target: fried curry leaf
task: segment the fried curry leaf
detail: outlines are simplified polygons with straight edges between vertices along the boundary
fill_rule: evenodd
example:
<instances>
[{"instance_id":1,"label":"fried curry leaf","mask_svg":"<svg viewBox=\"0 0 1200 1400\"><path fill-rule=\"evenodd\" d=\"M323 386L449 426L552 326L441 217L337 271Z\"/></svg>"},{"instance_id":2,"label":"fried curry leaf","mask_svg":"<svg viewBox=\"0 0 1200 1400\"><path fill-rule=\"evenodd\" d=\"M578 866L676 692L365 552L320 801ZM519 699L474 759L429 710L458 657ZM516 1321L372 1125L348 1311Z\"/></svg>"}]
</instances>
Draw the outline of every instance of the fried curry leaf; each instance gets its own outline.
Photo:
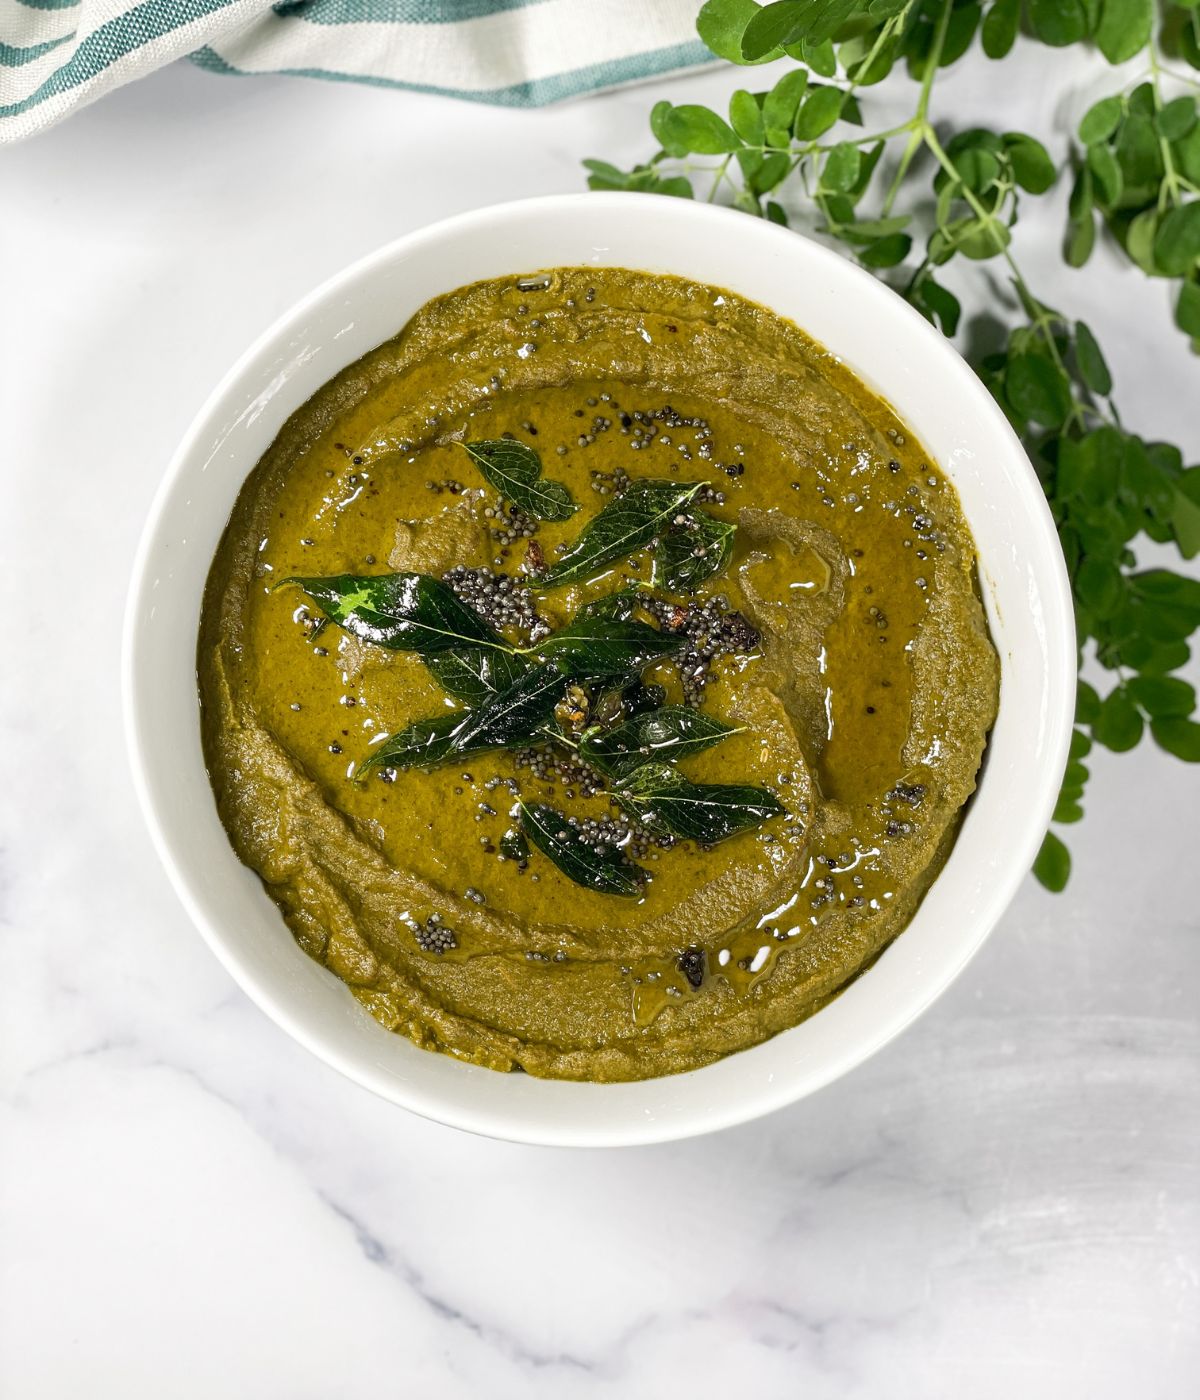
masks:
<instances>
[{"instance_id":1,"label":"fried curry leaf","mask_svg":"<svg viewBox=\"0 0 1200 1400\"><path fill-rule=\"evenodd\" d=\"M464 711L455 711L429 718L417 720L376 747L356 768L354 776L356 780L373 770L388 768L432 767L455 755L453 749L454 731L464 722Z\"/></svg>"},{"instance_id":2,"label":"fried curry leaf","mask_svg":"<svg viewBox=\"0 0 1200 1400\"><path fill-rule=\"evenodd\" d=\"M701 711L683 705L673 705L641 713L609 730L592 729L585 732L580 741L579 756L606 774L621 778L650 761L675 762L719 743L738 729Z\"/></svg>"},{"instance_id":3,"label":"fried curry leaf","mask_svg":"<svg viewBox=\"0 0 1200 1400\"><path fill-rule=\"evenodd\" d=\"M318 578L290 577L279 584L299 586L329 618L359 639L393 650L414 651L426 657L468 642L511 654L512 648L470 608L460 601L448 585L430 576L411 572L379 575L341 575Z\"/></svg>"},{"instance_id":4,"label":"fried curry leaf","mask_svg":"<svg viewBox=\"0 0 1200 1400\"><path fill-rule=\"evenodd\" d=\"M639 680L625 687L620 694L620 701L623 712L627 717L631 718L646 711L661 707L666 697L665 687L657 684L646 684Z\"/></svg>"},{"instance_id":5,"label":"fried curry leaf","mask_svg":"<svg viewBox=\"0 0 1200 1400\"><path fill-rule=\"evenodd\" d=\"M571 826L564 815L546 804L519 802L518 811L521 828L535 847L552 861L562 873L577 884L601 893L635 897L641 894L647 872L628 859L618 847L607 845L598 846L589 843L576 827Z\"/></svg>"},{"instance_id":6,"label":"fried curry leaf","mask_svg":"<svg viewBox=\"0 0 1200 1400\"><path fill-rule=\"evenodd\" d=\"M561 521L570 518L578 508L566 486L561 482L542 478L542 466L539 455L529 446L516 440L503 438L462 444L481 474L504 497L526 514L542 520Z\"/></svg>"},{"instance_id":7,"label":"fried curry leaf","mask_svg":"<svg viewBox=\"0 0 1200 1400\"><path fill-rule=\"evenodd\" d=\"M500 839L498 845L500 854L507 860L524 861L528 859L529 853L529 846L524 832L519 827L510 827Z\"/></svg>"},{"instance_id":8,"label":"fried curry leaf","mask_svg":"<svg viewBox=\"0 0 1200 1400\"><path fill-rule=\"evenodd\" d=\"M554 587L583 578L649 544L672 525L681 509L696 496L703 483L682 483L666 480L642 479L632 483L623 494L610 502L584 527L574 543L537 581L543 587Z\"/></svg>"},{"instance_id":9,"label":"fried curry leaf","mask_svg":"<svg viewBox=\"0 0 1200 1400\"><path fill-rule=\"evenodd\" d=\"M706 844L719 842L743 830L759 825L785 810L769 790L751 785L692 783L668 763L650 762L639 766L617 786L614 794L623 809L654 833L665 833Z\"/></svg>"},{"instance_id":10,"label":"fried curry leaf","mask_svg":"<svg viewBox=\"0 0 1200 1400\"><path fill-rule=\"evenodd\" d=\"M595 699L591 707L591 726L606 730L644 712L660 708L666 704L666 692L664 687L658 684L647 684L639 678L625 683L610 683Z\"/></svg>"},{"instance_id":11,"label":"fried curry leaf","mask_svg":"<svg viewBox=\"0 0 1200 1400\"><path fill-rule=\"evenodd\" d=\"M566 691L571 679L551 660L530 668L507 689L467 713L453 737L448 755L457 757L466 753L505 747L527 741L532 734L553 716L556 705Z\"/></svg>"},{"instance_id":12,"label":"fried curry leaf","mask_svg":"<svg viewBox=\"0 0 1200 1400\"><path fill-rule=\"evenodd\" d=\"M627 587L588 602L579 611L576 620L588 619L592 620L605 619L625 621L633 617L639 605L641 590L635 587Z\"/></svg>"},{"instance_id":13,"label":"fried curry leaf","mask_svg":"<svg viewBox=\"0 0 1200 1400\"><path fill-rule=\"evenodd\" d=\"M493 696L510 688L528 668L528 662L522 656L488 647L465 645L427 655L423 659L429 671L448 692L472 706L480 705Z\"/></svg>"},{"instance_id":14,"label":"fried curry leaf","mask_svg":"<svg viewBox=\"0 0 1200 1400\"><path fill-rule=\"evenodd\" d=\"M678 651L685 641L684 635L669 633L637 620L611 620L581 615L540 644L539 653L554 659L561 669L578 679L611 681L638 674L649 663Z\"/></svg>"},{"instance_id":15,"label":"fried curry leaf","mask_svg":"<svg viewBox=\"0 0 1200 1400\"><path fill-rule=\"evenodd\" d=\"M688 511L685 522L671 529L660 538L655 552L653 583L675 593L693 593L704 582L726 567L731 557L735 526L702 511Z\"/></svg>"}]
</instances>

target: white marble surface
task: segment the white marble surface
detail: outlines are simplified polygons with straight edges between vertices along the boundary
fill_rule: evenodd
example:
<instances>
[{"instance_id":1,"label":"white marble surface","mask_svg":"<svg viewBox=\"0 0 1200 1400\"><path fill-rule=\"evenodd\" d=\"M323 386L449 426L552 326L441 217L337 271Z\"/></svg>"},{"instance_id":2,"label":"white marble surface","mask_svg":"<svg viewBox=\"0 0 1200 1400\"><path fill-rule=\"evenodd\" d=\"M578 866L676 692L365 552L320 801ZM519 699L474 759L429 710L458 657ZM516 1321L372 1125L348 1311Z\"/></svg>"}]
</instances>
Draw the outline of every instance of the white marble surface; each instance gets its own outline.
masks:
<instances>
[{"instance_id":1,"label":"white marble surface","mask_svg":"<svg viewBox=\"0 0 1200 1400\"><path fill-rule=\"evenodd\" d=\"M1029 883L986 949L938 1007L874 1061L813 1099L742 1130L674 1146L614 1153L553 1152L480 1141L409 1117L340 1079L277 1031L231 983L191 929L155 863L131 793L119 725L118 638L131 552L160 470L202 397L248 340L310 285L385 239L443 214L516 194L577 189L579 157L642 154L647 91L618 94L539 114L485 111L433 99L289 80L226 81L181 66L126 90L30 145L0 155L0 464L5 655L0 691L0 1392L6 1400L393 1397L652 1397L733 1392L772 1397L1188 1397L1200 1372L1200 1084L1196 1014L1200 935L1192 894L1198 777L1146 747L1134 759L1098 757L1070 893L1053 899ZM1084 277L1063 271L1055 247L1060 195L1020 241L1048 296L1082 311L1110 343L1127 420L1200 449L1199 365L1168 337L1166 303L1104 259ZM946 84L955 114L1044 129L1078 111L1093 78L1046 54L1033 80L977 66ZM737 78L717 71L675 82L672 96L730 91Z\"/></svg>"}]
</instances>

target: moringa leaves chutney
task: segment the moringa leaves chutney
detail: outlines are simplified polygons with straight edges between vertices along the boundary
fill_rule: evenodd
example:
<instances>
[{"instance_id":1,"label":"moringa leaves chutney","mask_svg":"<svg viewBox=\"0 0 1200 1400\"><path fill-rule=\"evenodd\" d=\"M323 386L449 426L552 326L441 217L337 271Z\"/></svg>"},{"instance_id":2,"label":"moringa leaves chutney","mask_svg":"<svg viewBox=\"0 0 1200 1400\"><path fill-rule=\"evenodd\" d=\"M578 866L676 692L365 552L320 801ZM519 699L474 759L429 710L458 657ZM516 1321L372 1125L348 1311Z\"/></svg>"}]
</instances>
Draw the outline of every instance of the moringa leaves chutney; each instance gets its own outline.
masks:
<instances>
[{"instance_id":1,"label":"moringa leaves chutney","mask_svg":"<svg viewBox=\"0 0 1200 1400\"><path fill-rule=\"evenodd\" d=\"M345 369L292 415L243 487L209 573L197 650L202 736L219 814L240 857L259 874L303 950L329 968L383 1025L423 1046L479 1065L567 1079L629 1080L691 1069L758 1042L815 1013L901 933L946 859L977 775L998 698L998 667L976 589L974 546L953 488L906 423L801 329L728 291L668 276L611 268L561 268L466 286L428 302L395 337Z\"/></svg>"}]
</instances>

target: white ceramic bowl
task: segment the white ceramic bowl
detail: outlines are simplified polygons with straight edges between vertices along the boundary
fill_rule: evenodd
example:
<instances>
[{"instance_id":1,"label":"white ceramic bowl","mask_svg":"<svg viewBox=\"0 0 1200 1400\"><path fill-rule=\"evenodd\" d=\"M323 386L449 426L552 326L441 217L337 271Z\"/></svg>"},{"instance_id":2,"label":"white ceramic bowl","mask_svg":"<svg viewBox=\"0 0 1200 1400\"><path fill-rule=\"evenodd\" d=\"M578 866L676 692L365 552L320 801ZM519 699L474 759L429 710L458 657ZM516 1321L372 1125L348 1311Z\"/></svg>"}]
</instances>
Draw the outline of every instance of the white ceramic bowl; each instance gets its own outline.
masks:
<instances>
[{"instance_id":1,"label":"white ceramic bowl","mask_svg":"<svg viewBox=\"0 0 1200 1400\"><path fill-rule=\"evenodd\" d=\"M160 857L193 920L234 979L275 1021L321 1058L387 1099L444 1123L511 1140L560 1145L621 1145L680 1138L748 1120L813 1092L865 1059L903 1029L949 985L996 923L1032 862L1050 815L1065 761L1074 701L1075 646L1068 580L1045 498L1017 439L983 387L943 337L869 274L804 237L741 214L656 195L582 194L512 203L461 216L401 238L338 275L299 304L247 351L205 404L165 474L138 552L126 622L124 667L127 731L136 785ZM866 974L813 1018L763 1044L695 1072L635 1083L595 1086L500 1074L423 1051L374 1022L336 978L302 953L255 876L238 862L219 823L201 755L194 650L203 585L215 549L241 483L289 415L339 370L396 332L429 297L477 280L570 263L672 272L731 289L788 317L842 358L909 423L956 486L977 542L987 613L1003 667L1000 706L981 782L951 856L909 927Z\"/></svg>"}]
</instances>

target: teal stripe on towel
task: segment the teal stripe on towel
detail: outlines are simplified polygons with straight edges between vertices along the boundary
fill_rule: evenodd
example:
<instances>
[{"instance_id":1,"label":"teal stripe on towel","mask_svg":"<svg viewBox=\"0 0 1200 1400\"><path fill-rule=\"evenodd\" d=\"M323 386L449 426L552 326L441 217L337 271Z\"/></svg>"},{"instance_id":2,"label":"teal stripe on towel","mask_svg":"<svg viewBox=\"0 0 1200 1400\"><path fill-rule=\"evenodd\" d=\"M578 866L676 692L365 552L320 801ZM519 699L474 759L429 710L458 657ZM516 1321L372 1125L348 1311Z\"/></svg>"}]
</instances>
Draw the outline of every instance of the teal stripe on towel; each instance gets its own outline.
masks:
<instances>
[{"instance_id":1,"label":"teal stripe on towel","mask_svg":"<svg viewBox=\"0 0 1200 1400\"><path fill-rule=\"evenodd\" d=\"M35 91L19 101L0 106L0 118L18 115L59 94L73 89L95 77L117 61L155 39L160 38L204 16L226 8L236 0L191 0L185 5L177 3L164 6L160 0L147 0L142 4L109 21L82 40L69 60L42 83Z\"/></svg>"},{"instance_id":2,"label":"teal stripe on towel","mask_svg":"<svg viewBox=\"0 0 1200 1400\"><path fill-rule=\"evenodd\" d=\"M203 48L188 56L199 66L210 71L239 76L298 76L440 95L491 105L516 108L539 106L601 88L634 81L679 68L713 61L713 55L701 41L695 40L624 58L606 61L502 88L473 90L406 82L400 80L315 68L277 69L268 74L249 73L230 64L210 48Z\"/></svg>"},{"instance_id":3,"label":"teal stripe on towel","mask_svg":"<svg viewBox=\"0 0 1200 1400\"><path fill-rule=\"evenodd\" d=\"M49 41L23 47L16 47L0 42L0 66L14 67L22 66L41 57L73 39L76 32L72 32Z\"/></svg>"},{"instance_id":4,"label":"teal stripe on towel","mask_svg":"<svg viewBox=\"0 0 1200 1400\"><path fill-rule=\"evenodd\" d=\"M364 23L450 24L545 3L545 0L284 0L272 7L280 17L300 18L311 23L330 25Z\"/></svg>"}]
</instances>

